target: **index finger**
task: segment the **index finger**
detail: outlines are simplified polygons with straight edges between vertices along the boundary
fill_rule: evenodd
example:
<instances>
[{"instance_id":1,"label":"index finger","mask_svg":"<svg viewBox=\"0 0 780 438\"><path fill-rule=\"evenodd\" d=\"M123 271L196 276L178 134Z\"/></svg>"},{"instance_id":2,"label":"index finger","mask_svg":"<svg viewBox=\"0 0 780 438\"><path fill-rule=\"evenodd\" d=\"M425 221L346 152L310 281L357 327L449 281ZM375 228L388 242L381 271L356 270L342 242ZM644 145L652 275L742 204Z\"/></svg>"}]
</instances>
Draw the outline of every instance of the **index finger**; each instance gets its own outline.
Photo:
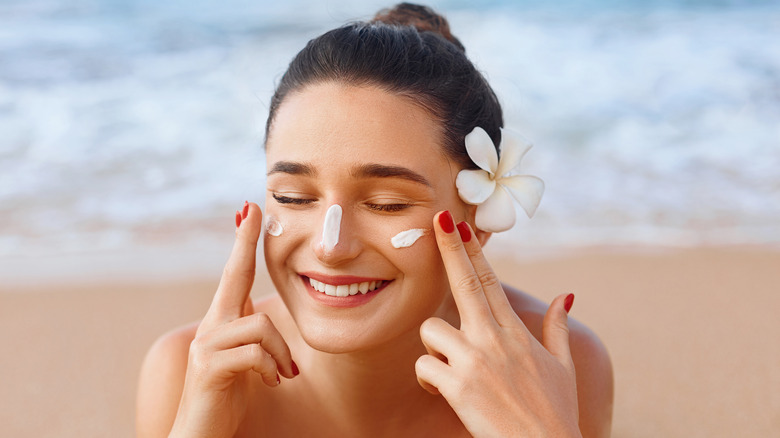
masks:
<instances>
[{"instance_id":1,"label":"index finger","mask_svg":"<svg viewBox=\"0 0 780 438\"><path fill-rule=\"evenodd\" d=\"M240 223L236 231L236 239L231 254L227 263L207 316L213 317L223 321L232 320L242 316L242 312L254 280L256 261L257 244L262 228L262 212L257 204L248 202L245 206L246 216Z\"/></svg>"},{"instance_id":2,"label":"index finger","mask_svg":"<svg viewBox=\"0 0 780 438\"><path fill-rule=\"evenodd\" d=\"M457 227L461 236L467 235L469 239L464 239L464 248L482 285L485 296L493 315L497 322L501 325L513 324L518 322L522 323L512 307L501 283L498 277L493 270L482 251L482 248L478 240L473 238L474 234L470 225L466 222L460 222Z\"/></svg>"},{"instance_id":3,"label":"index finger","mask_svg":"<svg viewBox=\"0 0 780 438\"><path fill-rule=\"evenodd\" d=\"M479 277L465 249L459 233L455 229L454 221L449 210L437 214L434 218L434 228L437 242L447 274L452 292L461 320L461 328L472 325L491 323L496 324L492 314Z\"/></svg>"}]
</instances>

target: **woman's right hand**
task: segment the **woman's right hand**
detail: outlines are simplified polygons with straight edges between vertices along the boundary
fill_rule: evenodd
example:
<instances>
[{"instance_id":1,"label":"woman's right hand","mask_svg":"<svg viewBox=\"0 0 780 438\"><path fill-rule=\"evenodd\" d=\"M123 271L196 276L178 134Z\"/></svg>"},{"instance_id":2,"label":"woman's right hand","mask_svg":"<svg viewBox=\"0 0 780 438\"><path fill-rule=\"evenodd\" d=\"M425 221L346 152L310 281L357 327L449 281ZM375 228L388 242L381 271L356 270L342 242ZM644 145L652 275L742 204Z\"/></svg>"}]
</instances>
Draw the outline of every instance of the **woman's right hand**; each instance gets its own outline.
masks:
<instances>
[{"instance_id":1,"label":"woman's right hand","mask_svg":"<svg viewBox=\"0 0 780 438\"><path fill-rule=\"evenodd\" d=\"M257 244L262 228L262 213L258 205L246 202L242 212L236 212L236 241L210 308L201 323L190 347L184 389L170 437L192 437L205 436L214 437L233 436L244 417L250 392L250 373L259 373L266 385L273 387L279 385L279 374L290 379L299 373L292 359L288 346L267 315L263 313L255 313L249 295L254 280Z\"/></svg>"}]
</instances>

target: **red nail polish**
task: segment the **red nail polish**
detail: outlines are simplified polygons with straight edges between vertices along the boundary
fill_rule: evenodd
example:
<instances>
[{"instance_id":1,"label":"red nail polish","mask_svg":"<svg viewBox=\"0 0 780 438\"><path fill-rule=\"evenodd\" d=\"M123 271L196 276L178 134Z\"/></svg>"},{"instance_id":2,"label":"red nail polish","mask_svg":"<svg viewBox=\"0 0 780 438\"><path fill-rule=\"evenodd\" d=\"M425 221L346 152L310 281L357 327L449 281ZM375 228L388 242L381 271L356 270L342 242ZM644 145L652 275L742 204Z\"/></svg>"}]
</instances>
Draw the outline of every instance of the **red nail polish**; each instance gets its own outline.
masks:
<instances>
[{"instance_id":1,"label":"red nail polish","mask_svg":"<svg viewBox=\"0 0 780 438\"><path fill-rule=\"evenodd\" d=\"M439 215L439 222L442 229L445 233L452 233L455 229L455 225L451 214L449 211L445 211Z\"/></svg>"},{"instance_id":2,"label":"red nail polish","mask_svg":"<svg viewBox=\"0 0 780 438\"><path fill-rule=\"evenodd\" d=\"M464 243L470 241L472 236L468 225L465 221L457 224L457 228L461 237L461 239Z\"/></svg>"},{"instance_id":3,"label":"red nail polish","mask_svg":"<svg viewBox=\"0 0 780 438\"><path fill-rule=\"evenodd\" d=\"M294 377L300 374L300 372L297 365L294 361L291 361L291 366Z\"/></svg>"},{"instance_id":4,"label":"red nail polish","mask_svg":"<svg viewBox=\"0 0 780 438\"><path fill-rule=\"evenodd\" d=\"M240 226L242 219L240 212L236 211L235 221L237 229Z\"/></svg>"},{"instance_id":5,"label":"red nail polish","mask_svg":"<svg viewBox=\"0 0 780 438\"><path fill-rule=\"evenodd\" d=\"M564 304L564 308L567 313L569 312L572 307L574 300L574 295L575 294L571 293L565 298Z\"/></svg>"},{"instance_id":6,"label":"red nail polish","mask_svg":"<svg viewBox=\"0 0 780 438\"><path fill-rule=\"evenodd\" d=\"M249 206L248 201L245 201L245 202L242 213L242 219L246 219L246 218L248 214Z\"/></svg>"}]
</instances>

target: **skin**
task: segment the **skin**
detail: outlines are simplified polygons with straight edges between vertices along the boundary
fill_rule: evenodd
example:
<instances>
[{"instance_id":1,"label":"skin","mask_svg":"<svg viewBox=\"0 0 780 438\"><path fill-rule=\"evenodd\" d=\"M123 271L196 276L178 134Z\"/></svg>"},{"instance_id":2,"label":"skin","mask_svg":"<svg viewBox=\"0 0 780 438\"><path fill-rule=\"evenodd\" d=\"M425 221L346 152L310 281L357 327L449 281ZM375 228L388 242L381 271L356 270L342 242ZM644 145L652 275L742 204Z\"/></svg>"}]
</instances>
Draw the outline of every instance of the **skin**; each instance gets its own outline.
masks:
<instances>
[{"instance_id":1,"label":"skin","mask_svg":"<svg viewBox=\"0 0 780 438\"><path fill-rule=\"evenodd\" d=\"M272 436L609 436L612 411L612 370L607 353L597 337L583 325L567 317L563 294L548 305L500 283L480 251L490 235L473 228L474 208L460 201L454 183L459 168L442 151L440 126L414 102L374 88L322 82L289 95L278 111L267 143L268 183L265 211L284 223L284 235L275 238L261 233L262 213L255 204L247 204L239 216L235 246L209 312L202 321L162 336L150 350L142 368L137 405L138 436ZM331 308L313 298L302 275L351 275L385 280L390 283L360 307ZM249 298L254 272L258 238L263 237L266 266L279 294L253 303ZM343 207L339 245L326 253L320 245L324 212L335 203ZM390 246L390 237L410 228L433 229L409 248L397 249ZM375 164L406 169L424 180L365 171ZM442 211L449 211L459 227L449 234L442 227Z\"/></svg>"}]
</instances>

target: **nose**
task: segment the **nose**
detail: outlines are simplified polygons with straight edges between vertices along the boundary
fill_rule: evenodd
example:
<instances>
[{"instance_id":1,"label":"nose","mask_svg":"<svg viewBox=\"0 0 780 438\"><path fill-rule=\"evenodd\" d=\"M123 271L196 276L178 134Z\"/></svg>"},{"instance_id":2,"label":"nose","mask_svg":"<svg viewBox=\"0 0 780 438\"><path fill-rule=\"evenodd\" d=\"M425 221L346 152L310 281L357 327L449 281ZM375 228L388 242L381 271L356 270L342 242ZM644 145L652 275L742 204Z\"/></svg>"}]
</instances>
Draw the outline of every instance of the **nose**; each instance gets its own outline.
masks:
<instances>
[{"instance_id":1,"label":"nose","mask_svg":"<svg viewBox=\"0 0 780 438\"><path fill-rule=\"evenodd\" d=\"M354 226L354 217L349 211L345 211L339 204L332 204L322 215L317 236L311 240L311 246L316 256L324 266L335 266L347 262L357 257L362 248L362 243L353 230Z\"/></svg>"}]
</instances>

